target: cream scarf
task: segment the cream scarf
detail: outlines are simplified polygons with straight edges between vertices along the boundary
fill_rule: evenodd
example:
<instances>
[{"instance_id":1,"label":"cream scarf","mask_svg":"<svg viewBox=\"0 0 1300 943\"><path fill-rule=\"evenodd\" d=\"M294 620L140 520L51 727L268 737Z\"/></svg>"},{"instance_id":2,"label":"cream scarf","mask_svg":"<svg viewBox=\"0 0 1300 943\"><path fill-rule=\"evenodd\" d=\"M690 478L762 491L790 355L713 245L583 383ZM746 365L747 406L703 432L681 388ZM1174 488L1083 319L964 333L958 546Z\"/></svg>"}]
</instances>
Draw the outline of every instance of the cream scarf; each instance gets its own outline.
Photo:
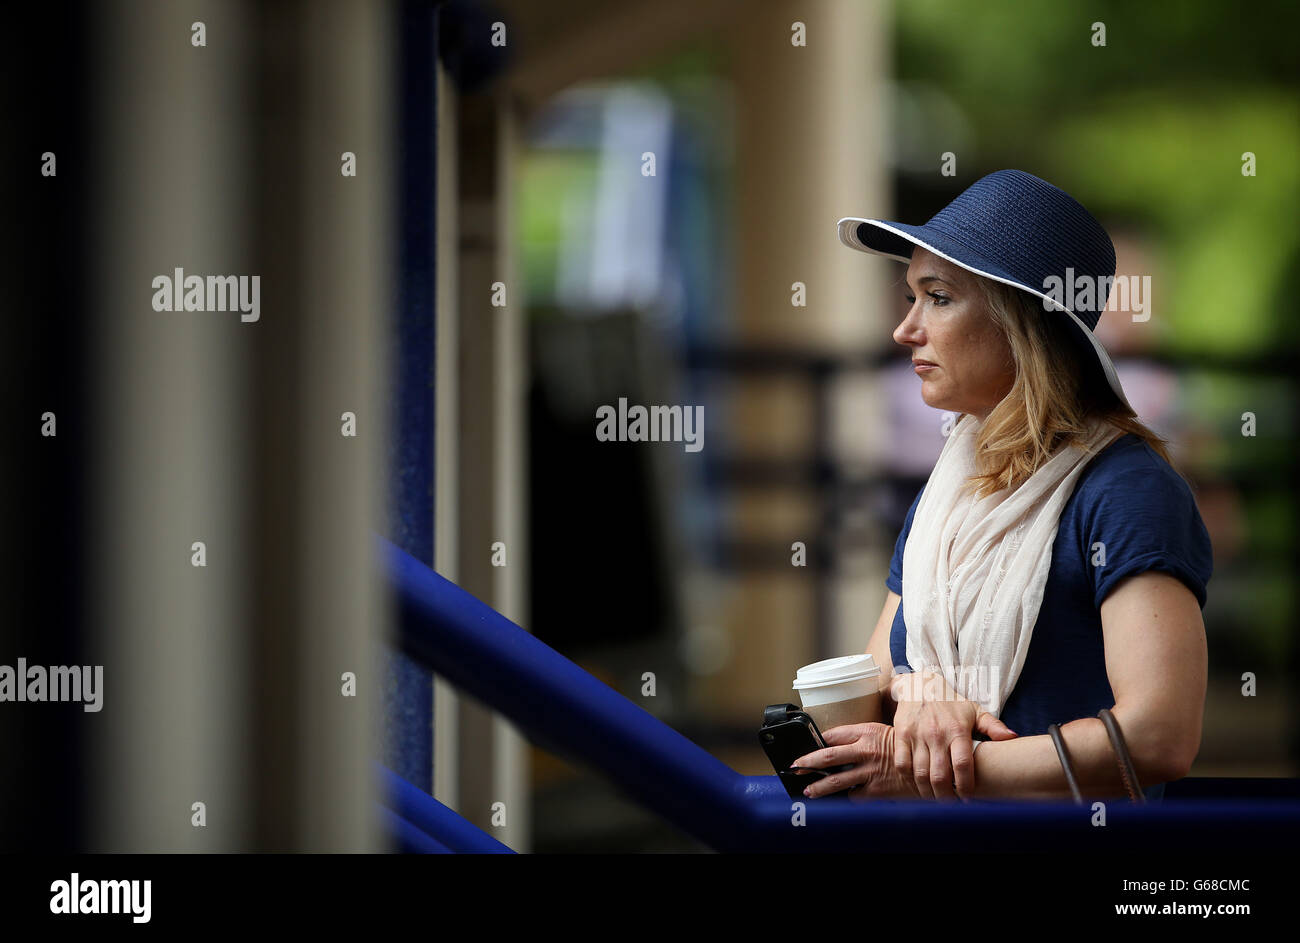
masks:
<instances>
[{"instance_id":1,"label":"cream scarf","mask_svg":"<svg viewBox=\"0 0 1300 943\"><path fill-rule=\"evenodd\" d=\"M904 550L902 603L906 628L906 656L913 669L939 671L954 690L998 717L1022 670L1042 601L1060 516L1086 463L1122 434L1108 423L1094 422L1085 448L1063 447L1018 488L1004 490L977 500L960 487L975 472L974 445L981 427L978 419L965 414L949 435L917 506Z\"/></svg>"}]
</instances>

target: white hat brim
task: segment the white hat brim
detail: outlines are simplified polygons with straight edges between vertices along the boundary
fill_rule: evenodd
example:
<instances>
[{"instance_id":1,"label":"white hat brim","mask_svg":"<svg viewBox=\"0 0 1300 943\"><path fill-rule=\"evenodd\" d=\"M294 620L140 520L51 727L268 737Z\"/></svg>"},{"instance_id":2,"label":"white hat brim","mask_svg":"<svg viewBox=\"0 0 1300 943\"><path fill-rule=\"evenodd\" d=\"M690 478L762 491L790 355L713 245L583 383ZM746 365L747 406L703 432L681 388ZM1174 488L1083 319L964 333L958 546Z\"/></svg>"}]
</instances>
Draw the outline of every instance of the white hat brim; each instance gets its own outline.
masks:
<instances>
[{"instance_id":1,"label":"white hat brim","mask_svg":"<svg viewBox=\"0 0 1300 943\"><path fill-rule=\"evenodd\" d=\"M845 217L838 221L839 240L848 247L906 263L910 262L909 256L878 249L863 243L859 235L859 226L867 224L920 247L964 269L982 277L1026 291L1069 316L1078 330L1089 342L1110 387L1126 408L1135 413L1122 387L1113 361L1094 333L1075 313L1040 290L1010 279L995 275L952 257L921 239L897 228L886 221L870 218Z\"/></svg>"}]
</instances>

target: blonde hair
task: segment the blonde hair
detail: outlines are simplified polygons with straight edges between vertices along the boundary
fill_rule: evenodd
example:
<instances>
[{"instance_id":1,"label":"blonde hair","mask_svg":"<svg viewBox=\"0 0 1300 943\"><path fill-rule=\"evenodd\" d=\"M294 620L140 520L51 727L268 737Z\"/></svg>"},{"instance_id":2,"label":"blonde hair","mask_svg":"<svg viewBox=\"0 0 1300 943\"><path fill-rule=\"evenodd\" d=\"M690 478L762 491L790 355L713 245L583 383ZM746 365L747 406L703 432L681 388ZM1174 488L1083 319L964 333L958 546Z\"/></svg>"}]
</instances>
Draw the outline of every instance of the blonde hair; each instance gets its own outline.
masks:
<instances>
[{"instance_id":1,"label":"blonde hair","mask_svg":"<svg viewBox=\"0 0 1300 943\"><path fill-rule=\"evenodd\" d=\"M1088 344L1063 312L1045 310L1042 303L1028 292L978 276L991 315L1009 344L1015 370L1014 385L987 417L976 442L976 473L966 483L980 497L1023 483L1061 447L1071 443L1084 443L1093 419L1101 419L1125 433L1135 434L1172 466L1166 441L1140 422L1110 388Z\"/></svg>"}]
</instances>

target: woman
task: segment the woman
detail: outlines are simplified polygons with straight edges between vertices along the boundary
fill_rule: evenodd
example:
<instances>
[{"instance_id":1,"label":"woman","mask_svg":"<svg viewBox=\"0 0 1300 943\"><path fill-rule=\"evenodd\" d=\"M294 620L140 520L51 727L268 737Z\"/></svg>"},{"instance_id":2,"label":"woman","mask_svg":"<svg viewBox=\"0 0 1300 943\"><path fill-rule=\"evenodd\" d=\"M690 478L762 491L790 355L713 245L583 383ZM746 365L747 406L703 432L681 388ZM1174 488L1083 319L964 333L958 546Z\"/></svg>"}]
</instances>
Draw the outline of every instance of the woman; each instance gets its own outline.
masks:
<instances>
[{"instance_id":1,"label":"woman","mask_svg":"<svg viewBox=\"0 0 1300 943\"><path fill-rule=\"evenodd\" d=\"M854 217L839 221L844 244L909 263L906 275L908 311L892 336L911 350L922 398L930 407L961 413L899 536L890 570L887 599L867 649L882 667L885 719L891 723L842 726L823 732L828 747L796 760L796 767L852 766L809 784L811 798L850 789L853 798L1070 797L1070 791L1047 727L1058 723L1082 793L1088 797L1125 795L1116 755L1097 711L1111 708L1148 798L1160 798L1164 783L1185 776L1199 749L1208 668L1202 612L1211 570L1211 545L1189 488L1171 465L1162 441L1135 418L1108 355L1092 333L1106 303L1115 270L1114 248L1102 227L1068 194L1027 173L1007 169L980 179L923 227Z\"/></svg>"}]
</instances>

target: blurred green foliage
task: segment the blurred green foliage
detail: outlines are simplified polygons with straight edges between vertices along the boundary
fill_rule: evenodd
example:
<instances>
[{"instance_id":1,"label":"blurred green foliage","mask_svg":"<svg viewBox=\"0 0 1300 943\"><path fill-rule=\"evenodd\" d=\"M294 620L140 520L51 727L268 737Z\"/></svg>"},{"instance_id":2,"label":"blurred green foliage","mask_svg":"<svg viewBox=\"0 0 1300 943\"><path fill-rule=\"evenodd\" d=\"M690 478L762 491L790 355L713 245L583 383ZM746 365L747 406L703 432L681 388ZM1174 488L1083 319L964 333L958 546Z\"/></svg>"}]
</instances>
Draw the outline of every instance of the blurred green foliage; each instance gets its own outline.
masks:
<instances>
[{"instance_id":1,"label":"blurred green foliage","mask_svg":"<svg viewBox=\"0 0 1300 943\"><path fill-rule=\"evenodd\" d=\"M959 176L972 179L999 167L1018 167L1057 183L1102 217L1132 221L1157 241L1168 262L1161 284L1153 287L1162 329L1156 332L1159 346L1173 353L1245 357L1299 346L1300 335L1285 282L1298 271L1300 254L1300 115L1294 38L1300 31L1300 4L1128 3L1069 0L957 3L946 0L911 0L897 4L897 77L905 82L936 86L962 109L973 128L975 153L958 154ZM1249 151L1256 157L1256 177L1242 176L1242 154ZM1095 23L1105 24L1105 46L1094 46Z\"/></svg>"},{"instance_id":2,"label":"blurred green foliage","mask_svg":"<svg viewBox=\"0 0 1300 943\"><path fill-rule=\"evenodd\" d=\"M589 203L595 190L599 154L593 150L574 149L570 150L532 150L519 165L517 217L522 248L520 258L528 297L549 300L554 299L560 270L559 251L563 244L562 229L566 222L591 217Z\"/></svg>"}]
</instances>

